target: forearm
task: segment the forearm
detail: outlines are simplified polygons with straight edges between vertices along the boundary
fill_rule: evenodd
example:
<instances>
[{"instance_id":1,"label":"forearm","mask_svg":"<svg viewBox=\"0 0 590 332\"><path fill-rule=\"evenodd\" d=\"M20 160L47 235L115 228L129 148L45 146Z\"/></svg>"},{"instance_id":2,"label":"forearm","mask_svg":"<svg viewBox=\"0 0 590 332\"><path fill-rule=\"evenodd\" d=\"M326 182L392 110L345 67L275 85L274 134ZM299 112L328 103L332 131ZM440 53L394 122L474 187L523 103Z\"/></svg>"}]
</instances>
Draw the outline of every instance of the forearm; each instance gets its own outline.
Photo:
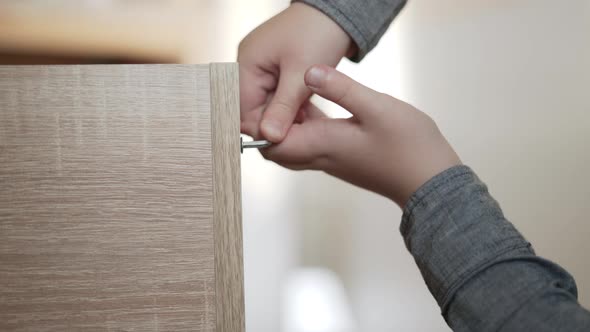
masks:
<instances>
[{"instance_id":1,"label":"forearm","mask_svg":"<svg viewBox=\"0 0 590 332\"><path fill-rule=\"evenodd\" d=\"M590 327L590 314L576 302L577 293L574 280L568 273L555 264L536 256L530 245L504 216L498 204L489 194L486 187L468 167L458 166L437 175L414 194L406 206L400 228L408 249L414 257L429 289L436 299L448 324L455 330L462 331L530 330L549 331Z\"/></svg>"},{"instance_id":2,"label":"forearm","mask_svg":"<svg viewBox=\"0 0 590 332\"><path fill-rule=\"evenodd\" d=\"M318 9L328 16L343 28L353 40L359 50L352 57L352 61L359 61L370 51L374 48L393 20L405 5L406 0L303 0L296 0L292 2L303 2Z\"/></svg>"}]
</instances>

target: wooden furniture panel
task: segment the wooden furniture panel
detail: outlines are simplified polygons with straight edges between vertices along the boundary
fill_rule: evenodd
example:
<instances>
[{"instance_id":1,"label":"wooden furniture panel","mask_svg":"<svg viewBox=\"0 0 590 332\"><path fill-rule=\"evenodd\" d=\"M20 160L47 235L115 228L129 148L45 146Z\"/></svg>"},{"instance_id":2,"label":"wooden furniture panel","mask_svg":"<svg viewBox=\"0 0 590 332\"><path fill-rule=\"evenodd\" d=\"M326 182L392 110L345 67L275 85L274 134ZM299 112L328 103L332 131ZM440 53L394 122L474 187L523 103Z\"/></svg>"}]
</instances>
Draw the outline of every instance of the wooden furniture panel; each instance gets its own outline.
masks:
<instances>
[{"instance_id":1,"label":"wooden furniture panel","mask_svg":"<svg viewBox=\"0 0 590 332\"><path fill-rule=\"evenodd\" d=\"M239 88L233 88L239 86L238 77L235 73L236 68L215 64L211 66L211 75L216 78L211 81L211 98L218 102L212 103L212 128L216 128L212 134L213 146L218 147L213 156L213 178L216 185L213 190L214 201L221 203L214 205L214 216L215 252L224 254L215 256L217 306L226 309L218 313L217 328L223 331L237 331L245 327L243 288L243 270L234 268L243 266L242 243L241 206L241 190L240 173L234 171L240 168L240 155L236 150L241 148L236 143L240 133L235 124L240 122L240 111L228 112L224 110L239 110ZM240 300L235 300L237 295L241 296ZM239 193L235 195L228 195L228 193ZM236 220L241 222L226 222ZM225 133L235 133L230 135Z\"/></svg>"},{"instance_id":2,"label":"wooden furniture panel","mask_svg":"<svg viewBox=\"0 0 590 332\"><path fill-rule=\"evenodd\" d=\"M239 163L239 122L237 68L235 64L216 65L0 66L0 330L29 331L244 331L244 318Z\"/></svg>"}]
</instances>

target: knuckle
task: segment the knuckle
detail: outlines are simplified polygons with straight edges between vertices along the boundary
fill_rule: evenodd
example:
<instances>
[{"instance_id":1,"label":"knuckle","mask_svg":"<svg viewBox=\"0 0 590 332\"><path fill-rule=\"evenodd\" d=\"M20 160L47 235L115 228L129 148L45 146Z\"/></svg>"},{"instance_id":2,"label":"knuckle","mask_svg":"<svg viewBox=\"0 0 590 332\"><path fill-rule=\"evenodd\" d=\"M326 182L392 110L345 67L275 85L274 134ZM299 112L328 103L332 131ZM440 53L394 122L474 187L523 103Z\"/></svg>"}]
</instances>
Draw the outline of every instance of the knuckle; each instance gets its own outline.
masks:
<instances>
[{"instance_id":1,"label":"knuckle","mask_svg":"<svg viewBox=\"0 0 590 332\"><path fill-rule=\"evenodd\" d=\"M330 131L329 121L325 120L321 120L321 124L315 134L317 139L312 140L309 147L309 152L306 159L311 169L320 170L325 170L329 161L332 157L330 153L332 151L326 148L325 142L329 142L331 139L329 131Z\"/></svg>"},{"instance_id":2,"label":"knuckle","mask_svg":"<svg viewBox=\"0 0 590 332\"><path fill-rule=\"evenodd\" d=\"M294 118L297 111L296 107L285 101L281 100L273 100L269 105L269 106L266 111L269 111L273 113L277 112L280 113L291 114Z\"/></svg>"},{"instance_id":3,"label":"knuckle","mask_svg":"<svg viewBox=\"0 0 590 332\"><path fill-rule=\"evenodd\" d=\"M260 153L265 160L274 161L275 161L271 153L266 151L260 150L259 151Z\"/></svg>"},{"instance_id":4,"label":"knuckle","mask_svg":"<svg viewBox=\"0 0 590 332\"><path fill-rule=\"evenodd\" d=\"M377 95L377 99L381 105L389 108L398 106L397 105L397 100L386 93L378 92Z\"/></svg>"},{"instance_id":5,"label":"knuckle","mask_svg":"<svg viewBox=\"0 0 590 332\"><path fill-rule=\"evenodd\" d=\"M378 92L376 92L374 97L373 98L374 102L373 111L377 114L385 114L389 113L395 109L396 108L395 99L390 96L384 93Z\"/></svg>"},{"instance_id":6,"label":"knuckle","mask_svg":"<svg viewBox=\"0 0 590 332\"><path fill-rule=\"evenodd\" d=\"M349 94L350 93L353 86L353 82L350 80L346 80L342 85L342 86L335 97L334 103L338 104L342 103Z\"/></svg>"},{"instance_id":7,"label":"knuckle","mask_svg":"<svg viewBox=\"0 0 590 332\"><path fill-rule=\"evenodd\" d=\"M327 171L329 168L330 163L330 159L325 155L320 155L312 161L310 162L309 167L310 169L314 170L323 171Z\"/></svg>"},{"instance_id":8,"label":"knuckle","mask_svg":"<svg viewBox=\"0 0 590 332\"><path fill-rule=\"evenodd\" d=\"M248 40L244 39L238 44L237 52L238 54L238 60L241 60L244 54L245 52L246 54L247 45L247 41Z\"/></svg>"},{"instance_id":9,"label":"knuckle","mask_svg":"<svg viewBox=\"0 0 590 332\"><path fill-rule=\"evenodd\" d=\"M399 110L403 109L403 102L391 96L384 93L379 93L379 98L378 98L381 112L385 112L390 113L399 111Z\"/></svg>"}]
</instances>

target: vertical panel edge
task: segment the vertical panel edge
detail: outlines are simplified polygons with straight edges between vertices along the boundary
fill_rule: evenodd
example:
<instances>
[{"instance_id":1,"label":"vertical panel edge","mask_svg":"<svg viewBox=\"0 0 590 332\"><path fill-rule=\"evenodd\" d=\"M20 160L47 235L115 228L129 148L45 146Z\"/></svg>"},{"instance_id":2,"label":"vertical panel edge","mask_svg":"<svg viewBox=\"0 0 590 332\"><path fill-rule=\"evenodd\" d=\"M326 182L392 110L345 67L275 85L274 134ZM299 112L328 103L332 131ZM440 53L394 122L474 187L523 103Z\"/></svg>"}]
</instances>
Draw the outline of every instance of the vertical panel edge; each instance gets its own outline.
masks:
<instances>
[{"instance_id":1,"label":"vertical panel edge","mask_svg":"<svg viewBox=\"0 0 590 332\"><path fill-rule=\"evenodd\" d=\"M215 259L216 307L216 326L218 332L243 332L245 328L245 313L243 277L243 253L241 207L240 144L239 75L238 65L234 63L218 64L210 64L211 118L213 181L213 216Z\"/></svg>"}]
</instances>

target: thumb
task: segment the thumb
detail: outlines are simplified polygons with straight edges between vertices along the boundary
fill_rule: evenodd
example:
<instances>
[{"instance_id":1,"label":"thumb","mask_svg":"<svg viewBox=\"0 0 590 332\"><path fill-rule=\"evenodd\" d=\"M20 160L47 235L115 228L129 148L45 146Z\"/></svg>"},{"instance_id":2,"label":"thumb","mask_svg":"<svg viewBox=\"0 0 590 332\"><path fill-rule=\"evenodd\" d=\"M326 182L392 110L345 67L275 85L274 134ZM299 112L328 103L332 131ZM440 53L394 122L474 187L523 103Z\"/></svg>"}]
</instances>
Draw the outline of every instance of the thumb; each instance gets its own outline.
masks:
<instances>
[{"instance_id":1,"label":"thumb","mask_svg":"<svg viewBox=\"0 0 590 332\"><path fill-rule=\"evenodd\" d=\"M374 111L373 105L380 100L381 94L357 82L340 72L326 65L314 65L305 73L305 83L316 94L341 106L362 121L371 115Z\"/></svg>"},{"instance_id":2,"label":"thumb","mask_svg":"<svg viewBox=\"0 0 590 332\"><path fill-rule=\"evenodd\" d=\"M269 140L275 143L281 142L285 137L303 103L310 97L311 93L305 85L301 74L301 70L286 70L280 74L278 87L275 94L272 98L264 112L261 124L261 130L264 137Z\"/></svg>"},{"instance_id":3,"label":"thumb","mask_svg":"<svg viewBox=\"0 0 590 332\"><path fill-rule=\"evenodd\" d=\"M331 119L325 116L323 112L310 103L305 106L305 111L310 116L304 122L293 124L286 137L280 144L276 144L260 151L264 157L290 169L298 170L307 169L324 170L331 161L328 156L336 149L338 149L339 143L347 139L350 134L351 123L345 119Z\"/></svg>"}]
</instances>

